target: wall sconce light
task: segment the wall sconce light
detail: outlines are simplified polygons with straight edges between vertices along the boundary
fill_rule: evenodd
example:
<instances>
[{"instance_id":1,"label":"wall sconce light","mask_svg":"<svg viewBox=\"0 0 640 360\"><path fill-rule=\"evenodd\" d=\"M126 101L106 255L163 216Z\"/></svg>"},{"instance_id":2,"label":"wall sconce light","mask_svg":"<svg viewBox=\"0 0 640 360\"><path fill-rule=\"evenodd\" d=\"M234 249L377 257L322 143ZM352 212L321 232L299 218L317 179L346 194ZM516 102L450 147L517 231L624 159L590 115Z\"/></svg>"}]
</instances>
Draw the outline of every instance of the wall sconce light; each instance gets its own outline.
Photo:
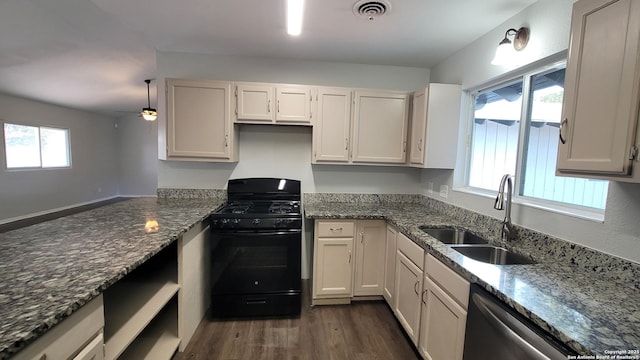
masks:
<instances>
[{"instance_id":1,"label":"wall sconce light","mask_svg":"<svg viewBox=\"0 0 640 360\"><path fill-rule=\"evenodd\" d=\"M151 80L147 79L148 80L144 80L147 85L148 101L148 107L144 108L143 109L140 114L146 121L155 121L157 118L157 113L156 109L150 107L150 95L149 88Z\"/></svg>"},{"instance_id":2,"label":"wall sconce light","mask_svg":"<svg viewBox=\"0 0 640 360\"><path fill-rule=\"evenodd\" d=\"M499 44L494 58L491 63L493 65L507 65L513 63L516 52L514 51L522 51L526 46L529 39L529 29L525 27L522 27L517 30L512 28L507 30L504 38ZM514 36L513 46L511 40L509 40L508 36Z\"/></svg>"}]
</instances>

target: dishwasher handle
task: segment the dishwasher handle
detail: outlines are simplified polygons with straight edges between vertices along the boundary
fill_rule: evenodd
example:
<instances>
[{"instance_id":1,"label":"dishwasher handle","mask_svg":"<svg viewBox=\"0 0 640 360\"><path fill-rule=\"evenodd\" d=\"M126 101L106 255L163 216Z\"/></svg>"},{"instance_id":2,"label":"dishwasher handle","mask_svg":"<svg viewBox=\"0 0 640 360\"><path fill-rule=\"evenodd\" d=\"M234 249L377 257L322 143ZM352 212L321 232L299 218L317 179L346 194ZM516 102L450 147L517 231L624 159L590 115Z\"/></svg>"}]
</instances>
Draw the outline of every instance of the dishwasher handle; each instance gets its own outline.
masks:
<instances>
[{"instance_id":1,"label":"dishwasher handle","mask_svg":"<svg viewBox=\"0 0 640 360\"><path fill-rule=\"evenodd\" d=\"M547 341L541 334L539 334L513 315L490 299L478 293L472 293L472 300L488 323L506 339L508 339L525 354L527 359L567 359L566 355Z\"/></svg>"}]
</instances>

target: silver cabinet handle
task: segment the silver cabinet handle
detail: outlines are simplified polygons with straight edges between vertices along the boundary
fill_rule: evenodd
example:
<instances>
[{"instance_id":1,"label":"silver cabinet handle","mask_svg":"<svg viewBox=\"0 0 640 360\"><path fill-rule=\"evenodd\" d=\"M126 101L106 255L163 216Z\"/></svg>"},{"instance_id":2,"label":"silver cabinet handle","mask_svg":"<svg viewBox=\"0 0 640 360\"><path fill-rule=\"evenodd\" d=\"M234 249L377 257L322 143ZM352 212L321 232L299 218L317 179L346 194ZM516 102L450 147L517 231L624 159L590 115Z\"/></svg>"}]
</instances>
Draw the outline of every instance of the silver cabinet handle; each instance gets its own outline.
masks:
<instances>
[{"instance_id":1,"label":"silver cabinet handle","mask_svg":"<svg viewBox=\"0 0 640 360\"><path fill-rule=\"evenodd\" d=\"M350 250L348 253L348 263L350 264L351 262L352 254Z\"/></svg>"},{"instance_id":2,"label":"silver cabinet handle","mask_svg":"<svg viewBox=\"0 0 640 360\"><path fill-rule=\"evenodd\" d=\"M424 297L427 292L426 288L422 293L421 298L422 303L425 305L427 305L427 304Z\"/></svg>"},{"instance_id":3,"label":"silver cabinet handle","mask_svg":"<svg viewBox=\"0 0 640 360\"><path fill-rule=\"evenodd\" d=\"M278 114L280 111L279 104L279 100L277 100L277 110Z\"/></svg>"},{"instance_id":4,"label":"silver cabinet handle","mask_svg":"<svg viewBox=\"0 0 640 360\"><path fill-rule=\"evenodd\" d=\"M561 122L559 132L559 137L562 144L566 144L566 140L563 136L563 132L564 126L568 124L568 118L566 118Z\"/></svg>"},{"instance_id":5,"label":"silver cabinet handle","mask_svg":"<svg viewBox=\"0 0 640 360\"><path fill-rule=\"evenodd\" d=\"M419 279L414 285L414 291L418 297L419 295L420 297L420 294L417 288L419 283Z\"/></svg>"},{"instance_id":6,"label":"silver cabinet handle","mask_svg":"<svg viewBox=\"0 0 640 360\"><path fill-rule=\"evenodd\" d=\"M419 139L418 146L418 150L421 151L422 151L422 139Z\"/></svg>"},{"instance_id":7,"label":"silver cabinet handle","mask_svg":"<svg viewBox=\"0 0 640 360\"><path fill-rule=\"evenodd\" d=\"M348 150L349 144L349 139L347 138L345 138L345 150Z\"/></svg>"},{"instance_id":8,"label":"silver cabinet handle","mask_svg":"<svg viewBox=\"0 0 640 360\"><path fill-rule=\"evenodd\" d=\"M267 112L270 113L270 102L271 102L269 98L267 106Z\"/></svg>"},{"instance_id":9,"label":"silver cabinet handle","mask_svg":"<svg viewBox=\"0 0 640 360\"><path fill-rule=\"evenodd\" d=\"M330 231L334 232L337 231L341 231L344 229L341 227L337 228L330 228Z\"/></svg>"},{"instance_id":10,"label":"silver cabinet handle","mask_svg":"<svg viewBox=\"0 0 640 360\"><path fill-rule=\"evenodd\" d=\"M225 135L225 147L228 147L228 135L229 134Z\"/></svg>"},{"instance_id":11,"label":"silver cabinet handle","mask_svg":"<svg viewBox=\"0 0 640 360\"><path fill-rule=\"evenodd\" d=\"M364 233L362 233L360 234L361 238L360 241L362 245L364 238Z\"/></svg>"}]
</instances>

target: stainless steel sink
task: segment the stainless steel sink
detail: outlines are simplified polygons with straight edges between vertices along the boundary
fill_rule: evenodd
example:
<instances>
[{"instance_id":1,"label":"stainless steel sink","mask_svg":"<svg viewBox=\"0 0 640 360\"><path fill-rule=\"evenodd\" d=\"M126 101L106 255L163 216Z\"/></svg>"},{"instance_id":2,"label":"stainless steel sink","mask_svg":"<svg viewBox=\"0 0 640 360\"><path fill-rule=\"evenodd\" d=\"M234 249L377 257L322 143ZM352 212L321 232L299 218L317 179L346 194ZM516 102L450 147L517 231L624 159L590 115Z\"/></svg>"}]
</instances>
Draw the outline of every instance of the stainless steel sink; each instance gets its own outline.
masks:
<instances>
[{"instance_id":1,"label":"stainless steel sink","mask_svg":"<svg viewBox=\"0 0 640 360\"><path fill-rule=\"evenodd\" d=\"M445 244L453 245L454 244L488 244L488 241L478 236L466 231L461 229L451 228L434 228L426 226L420 226L419 228L424 232L435 238Z\"/></svg>"},{"instance_id":2,"label":"stainless steel sink","mask_svg":"<svg viewBox=\"0 0 640 360\"><path fill-rule=\"evenodd\" d=\"M533 264L536 262L527 257L508 250L504 248L488 245L453 245L450 247L463 255L472 259L482 262L499 265Z\"/></svg>"}]
</instances>

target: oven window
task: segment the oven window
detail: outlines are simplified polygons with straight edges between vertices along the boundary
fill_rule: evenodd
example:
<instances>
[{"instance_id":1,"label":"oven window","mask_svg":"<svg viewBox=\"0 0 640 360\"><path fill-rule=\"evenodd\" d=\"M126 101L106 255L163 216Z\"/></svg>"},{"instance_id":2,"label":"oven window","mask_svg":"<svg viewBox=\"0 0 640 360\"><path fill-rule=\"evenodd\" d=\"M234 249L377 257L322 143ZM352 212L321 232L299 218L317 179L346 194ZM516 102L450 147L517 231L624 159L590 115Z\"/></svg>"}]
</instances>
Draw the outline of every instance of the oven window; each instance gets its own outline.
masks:
<instances>
[{"instance_id":1,"label":"oven window","mask_svg":"<svg viewBox=\"0 0 640 360\"><path fill-rule=\"evenodd\" d=\"M213 292L220 295L225 294L238 294L283 292L300 289L300 267L301 235L299 231L294 233L273 233L215 234L212 249L212 272Z\"/></svg>"}]
</instances>

